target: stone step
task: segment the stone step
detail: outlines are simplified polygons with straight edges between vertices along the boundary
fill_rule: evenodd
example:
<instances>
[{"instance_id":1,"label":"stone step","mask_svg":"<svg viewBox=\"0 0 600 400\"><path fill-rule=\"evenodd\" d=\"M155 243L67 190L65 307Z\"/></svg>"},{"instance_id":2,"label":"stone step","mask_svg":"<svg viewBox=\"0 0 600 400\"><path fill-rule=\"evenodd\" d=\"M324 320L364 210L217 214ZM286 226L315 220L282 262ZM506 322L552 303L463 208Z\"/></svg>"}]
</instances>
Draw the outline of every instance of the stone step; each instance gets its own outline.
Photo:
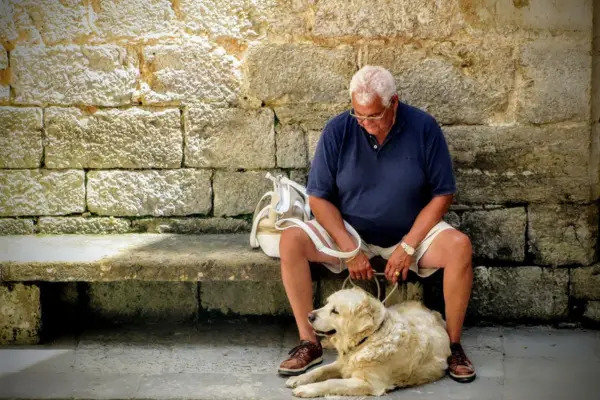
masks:
<instances>
[{"instance_id":1,"label":"stone step","mask_svg":"<svg viewBox=\"0 0 600 400\"><path fill-rule=\"evenodd\" d=\"M281 322L264 323L242 322L218 322L194 327L159 326L113 330L85 331L76 337L70 337L42 346L0 348L0 398L43 399L195 399L199 400L292 399L291 390L285 387L286 378L276 375L277 366L287 355L288 350L297 343L297 333L293 324ZM465 329L462 343L477 369L478 377L472 384L459 384L447 378L422 386L397 390L388 394L386 398L399 400L468 399L533 399L560 400L571 398L582 400L596 399L600 386L597 374L600 363L600 332L585 330L561 330L544 327L490 327ZM325 364L337 358L334 350L325 350Z\"/></svg>"}]
</instances>

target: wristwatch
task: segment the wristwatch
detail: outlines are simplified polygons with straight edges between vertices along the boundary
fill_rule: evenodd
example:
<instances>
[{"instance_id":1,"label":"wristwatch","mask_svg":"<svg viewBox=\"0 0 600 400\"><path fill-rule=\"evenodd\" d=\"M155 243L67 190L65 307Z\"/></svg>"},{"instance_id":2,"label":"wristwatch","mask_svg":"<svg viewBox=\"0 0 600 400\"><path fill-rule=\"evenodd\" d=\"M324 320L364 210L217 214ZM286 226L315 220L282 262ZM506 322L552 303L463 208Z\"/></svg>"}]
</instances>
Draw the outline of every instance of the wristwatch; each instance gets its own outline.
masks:
<instances>
[{"instance_id":1,"label":"wristwatch","mask_svg":"<svg viewBox=\"0 0 600 400\"><path fill-rule=\"evenodd\" d=\"M415 252L415 248L414 248L403 241L401 241L400 245L409 256L413 256Z\"/></svg>"}]
</instances>

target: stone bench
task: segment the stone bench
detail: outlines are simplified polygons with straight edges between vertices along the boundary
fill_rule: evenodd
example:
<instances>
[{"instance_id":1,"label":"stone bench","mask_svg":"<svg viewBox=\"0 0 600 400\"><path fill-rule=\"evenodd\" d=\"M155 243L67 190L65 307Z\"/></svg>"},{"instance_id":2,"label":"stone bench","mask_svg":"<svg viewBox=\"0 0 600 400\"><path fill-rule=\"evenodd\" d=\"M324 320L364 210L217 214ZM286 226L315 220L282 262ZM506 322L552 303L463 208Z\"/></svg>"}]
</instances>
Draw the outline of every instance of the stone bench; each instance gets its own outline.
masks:
<instances>
[{"instance_id":1,"label":"stone bench","mask_svg":"<svg viewBox=\"0 0 600 400\"><path fill-rule=\"evenodd\" d=\"M292 315L280 278L279 261L249 247L247 234L182 235L178 234L125 234L121 235L64 235L0 236L0 306L0 335L0 343L37 343L40 338L41 325L72 324L78 310L87 316L91 314L107 322L126 322L137 319L190 321L196 319L201 312L242 315ZM334 276L322 268L313 268L315 285L315 303L320 304L323 298L339 288L346 275ZM394 300L422 297L419 283L412 282L402 286ZM377 292L373 283L368 289Z\"/></svg>"},{"instance_id":2,"label":"stone bench","mask_svg":"<svg viewBox=\"0 0 600 400\"><path fill-rule=\"evenodd\" d=\"M0 236L0 343L37 343L44 331L56 326L78 323L84 317L104 323L127 323L133 321L197 321L199 316L216 314L288 316L291 312L280 277L279 261L249 247L247 233L190 235L172 234L72 235ZM474 287L466 319L472 324L529 322L540 323L558 322L599 324L600 320L600 265L551 267L506 265L479 266L474 267ZM427 305L443 310L442 272L422 281L411 274L408 282L404 284L390 302L408 299L423 299ZM335 275L320 266L312 269L316 305L320 305L329 294L339 289L346 274ZM385 262L374 262L375 269L382 271ZM371 282L365 287L375 294L376 286ZM391 288L383 284L381 298Z\"/></svg>"}]
</instances>

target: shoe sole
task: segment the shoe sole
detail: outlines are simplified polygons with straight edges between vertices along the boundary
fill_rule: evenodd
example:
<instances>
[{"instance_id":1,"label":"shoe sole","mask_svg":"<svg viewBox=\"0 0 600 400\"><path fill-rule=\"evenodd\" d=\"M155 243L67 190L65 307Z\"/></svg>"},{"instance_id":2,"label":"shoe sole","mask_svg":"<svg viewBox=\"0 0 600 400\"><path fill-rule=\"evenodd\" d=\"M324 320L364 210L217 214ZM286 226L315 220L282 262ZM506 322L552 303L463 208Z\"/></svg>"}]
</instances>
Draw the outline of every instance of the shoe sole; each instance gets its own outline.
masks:
<instances>
[{"instance_id":1,"label":"shoe sole","mask_svg":"<svg viewBox=\"0 0 600 400\"><path fill-rule=\"evenodd\" d=\"M476 378L476 373L474 373L470 375L456 375L449 372L448 371L448 376L449 374L450 378L459 383L469 383L475 380Z\"/></svg>"},{"instance_id":2,"label":"shoe sole","mask_svg":"<svg viewBox=\"0 0 600 400\"><path fill-rule=\"evenodd\" d=\"M300 369L287 369L279 368L278 371L280 375L291 376L295 376L303 374L308 369L311 367L320 363L324 360L320 357L307 364L304 368Z\"/></svg>"}]
</instances>

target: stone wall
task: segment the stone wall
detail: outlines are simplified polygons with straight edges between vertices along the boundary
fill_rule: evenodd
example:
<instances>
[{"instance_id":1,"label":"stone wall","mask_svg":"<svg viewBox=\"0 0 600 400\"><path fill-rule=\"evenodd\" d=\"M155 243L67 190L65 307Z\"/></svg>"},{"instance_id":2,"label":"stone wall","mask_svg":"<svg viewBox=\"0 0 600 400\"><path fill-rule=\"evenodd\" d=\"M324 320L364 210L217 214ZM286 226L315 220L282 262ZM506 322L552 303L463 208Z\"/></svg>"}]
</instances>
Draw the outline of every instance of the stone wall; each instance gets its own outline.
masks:
<instances>
[{"instance_id":1,"label":"stone wall","mask_svg":"<svg viewBox=\"0 0 600 400\"><path fill-rule=\"evenodd\" d=\"M258 198L270 187L263 173L276 170L304 182L320 132L328 118L350 106L346 87L353 73L364 64L380 64L392 70L402 99L433 114L443 127L452 153L459 189L449 221L471 235L480 266L529 267L513 277L535 283L548 273L565 283L558 292L565 295L574 267L592 265L597 258L600 151L600 119L598 42L599 8L590 0L411 0L401 1L319 0L142 0L120 1L88 0L0 0L0 232L4 234L166 232L244 232ZM500 278L481 270L479 276L487 282Z\"/></svg>"}]
</instances>

